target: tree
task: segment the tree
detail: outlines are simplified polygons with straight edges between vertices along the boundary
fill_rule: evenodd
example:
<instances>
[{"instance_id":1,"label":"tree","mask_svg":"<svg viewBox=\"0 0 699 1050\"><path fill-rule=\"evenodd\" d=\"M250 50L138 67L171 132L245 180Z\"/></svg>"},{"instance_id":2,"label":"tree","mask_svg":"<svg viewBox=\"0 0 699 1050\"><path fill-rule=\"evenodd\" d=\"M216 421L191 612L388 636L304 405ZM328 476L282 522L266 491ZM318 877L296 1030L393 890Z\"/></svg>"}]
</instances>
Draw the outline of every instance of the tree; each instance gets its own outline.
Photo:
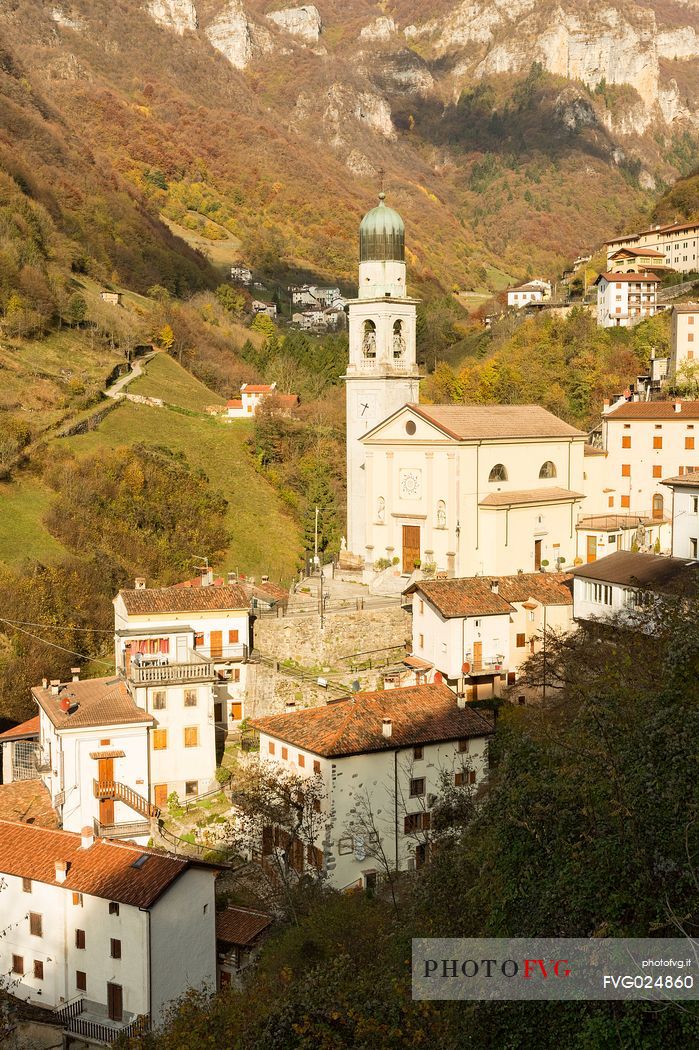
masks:
<instances>
[{"instance_id":1,"label":"tree","mask_svg":"<svg viewBox=\"0 0 699 1050\"><path fill-rule=\"evenodd\" d=\"M235 317L240 317L245 309L246 302L246 298L242 291L227 284L221 284L216 288L215 293L216 298L221 306Z\"/></svg>"},{"instance_id":2,"label":"tree","mask_svg":"<svg viewBox=\"0 0 699 1050\"><path fill-rule=\"evenodd\" d=\"M270 338L274 336L276 332L276 329L273 321L266 313L258 313L254 318L250 327L253 331L258 332Z\"/></svg>"},{"instance_id":3,"label":"tree","mask_svg":"<svg viewBox=\"0 0 699 1050\"><path fill-rule=\"evenodd\" d=\"M85 319L87 315L87 305L86 301L82 295L76 293L69 298L66 310L66 318L71 325L80 325Z\"/></svg>"},{"instance_id":4,"label":"tree","mask_svg":"<svg viewBox=\"0 0 699 1050\"><path fill-rule=\"evenodd\" d=\"M169 353L173 348L175 341L175 337L174 332L170 324L166 323L160 330L157 336L157 340L162 348Z\"/></svg>"},{"instance_id":5,"label":"tree","mask_svg":"<svg viewBox=\"0 0 699 1050\"><path fill-rule=\"evenodd\" d=\"M316 508L318 508L317 533L317 543L319 556L339 547L338 524L335 499L329 479L327 464L318 461L312 476L309 481L306 497L306 507L303 523L303 537L304 549L308 555L314 552L316 539Z\"/></svg>"}]
</instances>

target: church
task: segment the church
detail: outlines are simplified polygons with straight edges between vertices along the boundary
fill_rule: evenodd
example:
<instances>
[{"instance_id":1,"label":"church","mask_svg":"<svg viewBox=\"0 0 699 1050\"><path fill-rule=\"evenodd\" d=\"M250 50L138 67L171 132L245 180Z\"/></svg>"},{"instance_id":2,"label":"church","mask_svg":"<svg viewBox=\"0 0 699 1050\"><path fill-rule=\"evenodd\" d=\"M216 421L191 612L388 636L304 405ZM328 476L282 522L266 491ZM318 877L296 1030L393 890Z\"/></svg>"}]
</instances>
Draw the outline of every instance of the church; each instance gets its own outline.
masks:
<instances>
[{"instance_id":1,"label":"church","mask_svg":"<svg viewBox=\"0 0 699 1050\"><path fill-rule=\"evenodd\" d=\"M483 574L494 575L571 568L576 554L576 525L583 499L585 434L537 405L421 405L416 350L416 299L407 294L404 225L400 215L387 205L382 191L378 205L364 216L359 231L359 287L357 299L349 301L349 360L346 373L347 495L347 549L354 563L370 570L376 562L393 562L407 577L419 566L455 577Z\"/></svg>"}]
</instances>

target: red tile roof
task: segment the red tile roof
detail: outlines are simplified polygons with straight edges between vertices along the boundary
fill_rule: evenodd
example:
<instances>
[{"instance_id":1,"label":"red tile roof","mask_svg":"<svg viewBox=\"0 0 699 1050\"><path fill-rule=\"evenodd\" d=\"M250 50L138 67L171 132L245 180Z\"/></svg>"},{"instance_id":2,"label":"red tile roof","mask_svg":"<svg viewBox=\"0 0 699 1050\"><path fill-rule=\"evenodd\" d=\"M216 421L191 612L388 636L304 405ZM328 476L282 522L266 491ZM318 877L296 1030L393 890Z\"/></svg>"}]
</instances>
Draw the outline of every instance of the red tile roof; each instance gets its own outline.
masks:
<instances>
[{"instance_id":1,"label":"red tile roof","mask_svg":"<svg viewBox=\"0 0 699 1050\"><path fill-rule=\"evenodd\" d=\"M473 577L417 582L408 587L404 593L420 593L445 618L510 614L514 603L523 603L530 599L546 605L572 605L572 596L569 582L572 577L567 573L544 573L543 572L496 577ZM497 582L497 591L492 589Z\"/></svg>"},{"instance_id":2,"label":"red tile roof","mask_svg":"<svg viewBox=\"0 0 699 1050\"><path fill-rule=\"evenodd\" d=\"M538 405L496 405L480 406L458 405L425 405L409 404L409 408L428 421L434 423L450 436L458 440L467 440L515 438L584 437L583 433Z\"/></svg>"},{"instance_id":3,"label":"red tile roof","mask_svg":"<svg viewBox=\"0 0 699 1050\"><path fill-rule=\"evenodd\" d=\"M249 599L243 589L236 584L224 586L189 587L176 586L161 588L147 588L119 591L119 596L123 600L127 613L135 615L144 614L180 612L191 613L214 610L222 611L243 610L249 608Z\"/></svg>"},{"instance_id":4,"label":"red tile roof","mask_svg":"<svg viewBox=\"0 0 699 1050\"><path fill-rule=\"evenodd\" d=\"M243 405L242 400L235 399L231 399L226 402L226 407L236 409L242 409Z\"/></svg>"},{"instance_id":5,"label":"red tile roof","mask_svg":"<svg viewBox=\"0 0 699 1050\"><path fill-rule=\"evenodd\" d=\"M619 282L626 283L643 283L660 283L660 278L651 273L621 273L607 272L599 275L595 282L596 285L602 278L606 279L609 283Z\"/></svg>"},{"instance_id":6,"label":"red tile roof","mask_svg":"<svg viewBox=\"0 0 699 1050\"><path fill-rule=\"evenodd\" d=\"M664 258L666 253L649 248L638 247L639 249L625 248L620 249L612 255L612 259L620 255L641 256L646 256Z\"/></svg>"},{"instance_id":7,"label":"red tile roof","mask_svg":"<svg viewBox=\"0 0 699 1050\"><path fill-rule=\"evenodd\" d=\"M251 945L263 931L271 925L274 919L269 914L246 908L230 907L216 914L216 940L243 947Z\"/></svg>"},{"instance_id":8,"label":"red tile roof","mask_svg":"<svg viewBox=\"0 0 699 1050\"><path fill-rule=\"evenodd\" d=\"M574 576L601 582L625 586L646 587L658 593L696 595L699 590L699 561L695 560L629 551L617 551L592 563L575 568L573 572Z\"/></svg>"},{"instance_id":9,"label":"red tile roof","mask_svg":"<svg viewBox=\"0 0 699 1050\"><path fill-rule=\"evenodd\" d=\"M4 821L0 822L0 872L9 875L24 877L50 885L60 885L66 890L83 893L141 908L151 907L173 882L191 866L206 866L186 858L177 857L124 842L98 839L86 850L81 847L81 834ZM55 861L68 861L67 877L62 884L56 882ZM148 859L139 867L134 867L134 862L145 855Z\"/></svg>"},{"instance_id":10,"label":"red tile roof","mask_svg":"<svg viewBox=\"0 0 699 1050\"><path fill-rule=\"evenodd\" d=\"M688 400L684 401L619 402L617 407L612 408L604 414L604 421L643 419L650 420L673 420L680 423L688 419L694 420L699 419L699 401ZM680 412L675 410L675 402L681 406Z\"/></svg>"},{"instance_id":11,"label":"red tile roof","mask_svg":"<svg viewBox=\"0 0 699 1050\"><path fill-rule=\"evenodd\" d=\"M588 443L584 444L584 456L605 456L606 454L605 450L596 447Z\"/></svg>"},{"instance_id":12,"label":"red tile roof","mask_svg":"<svg viewBox=\"0 0 699 1050\"><path fill-rule=\"evenodd\" d=\"M556 487L527 490L503 491L491 493L479 502L479 506L486 507L493 507L562 502L583 499L583 494Z\"/></svg>"},{"instance_id":13,"label":"red tile roof","mask_svg":"<svg viewBox=\"0 0 699 1050\"><path fill-rule=\"evenodd\" d=\"M695 486L699 484L699 470L685 472L685 474L663 479L662 483L671 486Z\"/></svg>"},{"instance_id":14,"label":"red tile roof","mask_svg":"<svg viewBox=\"0 0 699 1050\"><path fill-rule=\"evenodd\" d=\"M52 828L57 828L59 824L57 813L52 806L50 793L40 780L22 780L0 785L0 820L24 823L33 826ZM0 857L0 867L3 862Z\"/></svg>"},{"instance_id":15,"label":"red tile roof","mask_svg":"<svg viewBox=\"0 0 699 1050\"><path fill-rule=\"evenodd\" d=\"M89 727L93 726L140 723L152 723L154 718L137 706L130 694L123 679L112 677L63 683L58 694L53 694L50 688L35 686L32 690L35 699L57 729ZM59 705L64 697L70 701L75 710L64 712Z\"/></svg>"},{"instance_id":16,"label":"red tile roof","mask_svg":"<svg viewBox=\"0 0 699 1050\"><path fill-rule=\"evenodd\" d=\"M320 707L253 720L250 724L261 732L318 755L326 757L340 757L471 737L492 735L493 725L482 713L470 707L459 708L455 695L445 684L433 683L428 685L404 687L382 691L359 693ZM388 738L383 735L382 728L384 718L392 719L392 735Z\"/></svg>"},{"instance_id":17,"label":"red tile roof","mask_svg":"<svg viewBox=\"0 0 699 1050\"><path fill-rule=\"evenodd\" d=\"M602 514L583 517L579 519L576 525L576 529L581 530L604 531L616 531L628 529L636 529L640 524L649 525L657 525L662 524L664 520L652 519L636 514Z\"/></svg>"},{"instance_id":18,"label":"red tile roof","mask_svg":"<svg viewBox=\"0 0 699 1050\"><path fill-rule=\"evenodd\" d=\"M267 393L271 392L275 389L272 385L256 384L245 384L240 388L246 393Z\"/></svg>"},{"instance_id":19,"label":"red tile roof","mask_svg":"<svg viewBox=\"0 0 699 1050\"><path fill-rule=\"evenodd\" d=\"M40 731L40 717L38 715L28 720L7 730L0 734L0 741L7 741L33 737L39 735Z\"/></svg>"}]
</instances>

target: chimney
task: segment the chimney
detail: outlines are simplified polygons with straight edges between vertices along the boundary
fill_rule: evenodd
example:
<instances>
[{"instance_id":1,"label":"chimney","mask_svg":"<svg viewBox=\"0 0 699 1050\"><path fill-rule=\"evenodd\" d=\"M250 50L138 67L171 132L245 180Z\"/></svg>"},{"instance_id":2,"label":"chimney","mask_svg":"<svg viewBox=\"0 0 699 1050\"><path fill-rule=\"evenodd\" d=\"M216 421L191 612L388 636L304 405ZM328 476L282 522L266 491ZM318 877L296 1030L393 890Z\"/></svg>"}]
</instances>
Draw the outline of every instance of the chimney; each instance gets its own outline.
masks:
<instances>
[{"instance_id":1,"label":"chimney","mask_svg":"<svg viewBox=\"0 0 699 1050\"><path fill-rule=\"evenodd\" d=\"M59 688L61 684L60 680L51 680L50 684L51 688L51 693L58 696Z\"/></svg>"},{"instance_id":2,"label":"chimney","mask_svg":"<svg viewBox=\"0 0 699 1050\"><path fill-rule=\"evenodd\" d=\"M392 720L389 718L384 718L382 721L382 733L385 739L390 739L392 735Z\"/></svg>"},{"instance_id":3,"label":"chimney","mask_svg":"<svg viewBox=\"0 0 699 1050\"><path fill-rule=\"evenodd\" d=\"M94 831L88 824L81 829L81 848L87 850L94 844Z\"/></svg>"},{"instance_id":4,"label":"chimney","mask_svg":"<svg viewBox=\"0 0 699 1050\"><path fill-rule=\"evenodd\" d=\"M466 699L465 695L461 694L457 694L457 706L461 709L465 709L466 705Z\"/></svg>"},{"instance_id":5,"label":"chimney","mask_svg":"<svg viewBox=\"0 0 699 1050\"><path fill-rule=\"evenodd\" d=\"M674 412L677 413L681 413L682 409L682 404L680 401L676 401L675 403L674 401Z\"/></svg>"},{"instance_id":6,"label":"chimney","mask_svg":"<svg viewBox=\"0 0 699 1050\"><path fill-rule=\"evenodd\" d=\"M201 570L201 586L204 587L213 586L214 576L213 569L207 567Z\"/></svg>"},{"instance_id":7,"label":"chimney","mask_svg":"<svg viewBox=\"0 0 699 1050\"><path fill-rule=\"evenodd\" d=\"M71 667L72 681L77 683L80 679L80 667Z\"/></svg>"},{"instance_id":8,"label":"chimney","mask_svg":"<svg viewBox=\"0 0 699 1050\"><path fill-rule=\"evenodd\" d=\"M296 707L296 703L292 700L288 700L285 704L285 708L287 712L291 712L295 711Z\"/></svg>"},{"instance_id":9,"label":"chimney","mask_svg":"<svg viewBox=\"0 0 699 1050\"><path fill-rule=\"evenodd\" d=\"M63 860L55 860L55 880L59 883L65 883L69 865L67 861Z\"/></svg>"},{"instance_id":10,"label":"chimney","mask_svg":"<svg viewBox=\"0 0 699 1050\"><path fill-rule=\"evenodd\" d=\"M135 580L135 589L138 590L142 589L146 589L146 579L142 577L136 577Z\"/></svg>"},{"instance_id":11,"label":"chimney","mask_svg":"<svg viewBox=\"0 0 699 1050\"><path fill-rule=\"evenodd\" d=\"M497 595L499 592L499 578L493 578L490 582L490 588L492 593Z\"/></svg>"},{"instance_id":12,"label":"chimney","mask_svg":"<svg viewBox=\"0 0 699 1050\"><path fill-rule=\"evenodd\" d=\"M42 687L47 690L49 683L49 681L47 677L43 677L42 680Z\"/></svg>"},{"instance_id":13,"label":"chimney","mask_svg":"<svg viewBox=\"0 0 699 1050\"><path fill-rule=\"evenodd\" d=\"M229 571L227 575L227 581L228 585L236 584L237 579L237 572Z\"/></svg>"}]
</instances>

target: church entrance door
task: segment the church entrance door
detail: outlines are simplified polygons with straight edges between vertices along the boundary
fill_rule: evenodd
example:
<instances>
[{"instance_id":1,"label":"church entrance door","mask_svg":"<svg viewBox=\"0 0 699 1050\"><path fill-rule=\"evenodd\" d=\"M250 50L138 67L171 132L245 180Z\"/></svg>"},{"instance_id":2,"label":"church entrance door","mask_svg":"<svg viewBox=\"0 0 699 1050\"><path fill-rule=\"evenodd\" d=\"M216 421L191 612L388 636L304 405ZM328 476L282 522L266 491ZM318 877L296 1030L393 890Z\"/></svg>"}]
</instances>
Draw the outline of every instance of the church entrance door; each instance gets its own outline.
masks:
<instances>
[{"instance_id":1,"label":"church entrance door","mask_svg":"<svg viewBox=\"0 0 699 1050\"><path fill-rule=\"evenodd\" d=\"M404 525L402 528L402 573L411 575L415 567L415 562L420 559L420 527Z\"/></svg>"}]
</instances>

